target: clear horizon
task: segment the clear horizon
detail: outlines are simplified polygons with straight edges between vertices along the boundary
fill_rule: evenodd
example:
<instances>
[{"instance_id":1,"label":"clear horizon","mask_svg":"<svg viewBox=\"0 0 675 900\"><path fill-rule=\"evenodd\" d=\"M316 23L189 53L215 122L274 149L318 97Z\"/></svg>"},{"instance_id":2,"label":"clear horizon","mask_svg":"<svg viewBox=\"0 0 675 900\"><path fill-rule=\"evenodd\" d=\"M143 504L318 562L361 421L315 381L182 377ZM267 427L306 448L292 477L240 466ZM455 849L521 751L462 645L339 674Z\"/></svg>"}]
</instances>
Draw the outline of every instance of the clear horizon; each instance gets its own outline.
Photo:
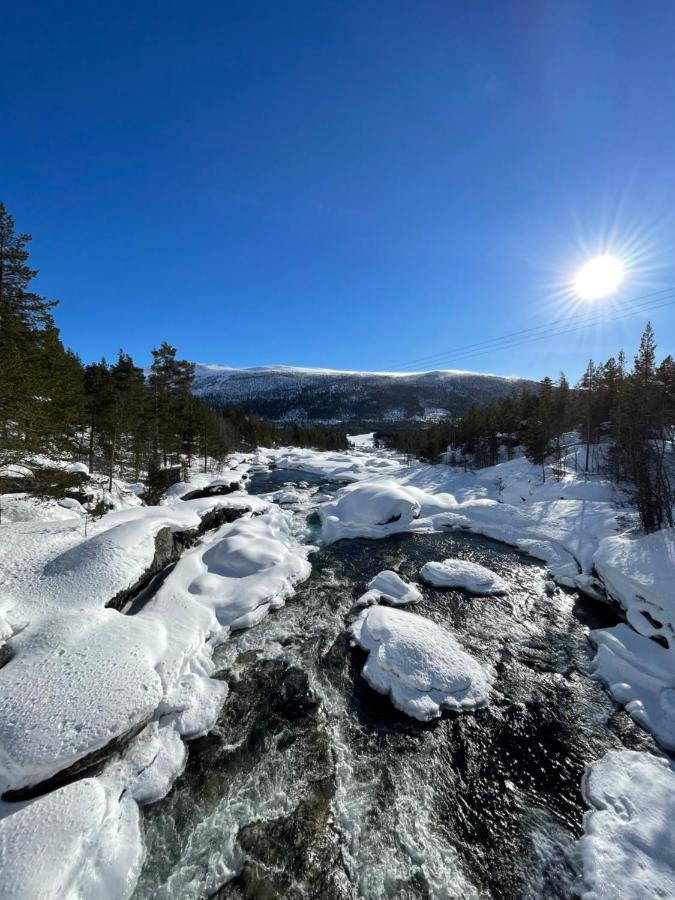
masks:
<instances>
[{"instance_id":1,"label":"clear horizon","mask_svg":"<svg viewBox=\"0 0 675 900\"><path fill-rule=\"evenodd\" d=\"M193 10L171 2L158 10L123 3L105 10L80 2L5 10L0 46L4 61L0 193L19 229L33 235L31 263L41 271L35 289L62 302L55 312L64 342L88 362L124 349L147 366L151 348L167 339L188 359L237 367L279 364L358 371L453 369L537 378L563 371L576 381L590 356L599 362L623 349L632 357L648 317L654 325L660 358L675 351L675 304L625 317L632 300L675 285L675 224L669 202L675 191L675 170L665 148L672 145L675 127L663 110L675 108L675 76L671 46L675 7L659 0L642 9L628 2L572 2L541 7L513 3L388 5L386 16L375 3L299 3L284 9L253 4L207 3ZM626 261L627 278L613 300L579 304L568 289L578 269L590 256L612 252ZM580 329L478 354L472 345L569 317L601 315L606 317Z\"/></svg>"}]
</instances>

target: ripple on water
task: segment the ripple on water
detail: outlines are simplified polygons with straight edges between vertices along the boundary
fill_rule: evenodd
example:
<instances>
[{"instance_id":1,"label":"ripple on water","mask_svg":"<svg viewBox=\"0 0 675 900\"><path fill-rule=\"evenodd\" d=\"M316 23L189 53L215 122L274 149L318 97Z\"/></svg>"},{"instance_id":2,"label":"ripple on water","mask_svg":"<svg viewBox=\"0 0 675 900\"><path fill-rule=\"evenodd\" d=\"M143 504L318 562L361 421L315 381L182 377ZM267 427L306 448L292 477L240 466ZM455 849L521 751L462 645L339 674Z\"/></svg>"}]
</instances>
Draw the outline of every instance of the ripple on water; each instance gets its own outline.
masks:
<instances>
[{"instance_id":1,"label":"ripple on water","mask_svg":"<svg viewBox=\"0 0 675 900\"><path fill-rule=\"evenodd\" d=\"M572 898L578 869L575 846L585 812L579 786L585 766L614 746L651 747L651 741L617 710L599 685L581 674L592 658L586 631L597 624L593 607L559 591L552 599L544 593L544 567L497 543L465 533L434 535L397 535L381 541L341 541L313 556L313 574L284 608L219 648L217 660L232 689L214 733L192 744L186 770L167 799L144 810L148 860L135 897L224 897ZM491 706L470 715L447 715L428 726L408 719L368 687L359 674L366 654L349 646L344 628L352 619L351 605L377 571L394 568L405 580L416 581L422 563L455 555L487 565L510 583L507 597L472 597L460 590L443 591L423 585L423 601L414 610L453 630L463 645L494 673ZM270 489L292 479L286 472Z\"/></svg>"}]
</instances>

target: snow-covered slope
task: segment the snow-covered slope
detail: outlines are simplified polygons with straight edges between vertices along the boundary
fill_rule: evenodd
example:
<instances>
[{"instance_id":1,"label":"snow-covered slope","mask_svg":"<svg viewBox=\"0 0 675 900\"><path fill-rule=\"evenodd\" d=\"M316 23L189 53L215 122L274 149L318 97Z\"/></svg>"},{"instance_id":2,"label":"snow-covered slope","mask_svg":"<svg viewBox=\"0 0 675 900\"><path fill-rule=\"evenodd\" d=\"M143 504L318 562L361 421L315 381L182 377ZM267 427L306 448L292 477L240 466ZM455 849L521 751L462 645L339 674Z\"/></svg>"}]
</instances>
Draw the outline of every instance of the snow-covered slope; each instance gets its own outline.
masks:
<instances>
[{"instance_id":1,"label":"snow-covered slope","mask_svg":"<svg viewBox=\"0 0 675 900\"><path fill-rule=\"evenodd\" d=\"M193 389L197 395L215 406L234 404L279 423L379 423L407 420L432 421L444 418L450 413L459 415L474 403L482 403L507 395L515 388L532 383L522 379L454 370L408 373L356 372L276 366L235 369L216 365L198 365Z\"/></svg>"}]
</instances>

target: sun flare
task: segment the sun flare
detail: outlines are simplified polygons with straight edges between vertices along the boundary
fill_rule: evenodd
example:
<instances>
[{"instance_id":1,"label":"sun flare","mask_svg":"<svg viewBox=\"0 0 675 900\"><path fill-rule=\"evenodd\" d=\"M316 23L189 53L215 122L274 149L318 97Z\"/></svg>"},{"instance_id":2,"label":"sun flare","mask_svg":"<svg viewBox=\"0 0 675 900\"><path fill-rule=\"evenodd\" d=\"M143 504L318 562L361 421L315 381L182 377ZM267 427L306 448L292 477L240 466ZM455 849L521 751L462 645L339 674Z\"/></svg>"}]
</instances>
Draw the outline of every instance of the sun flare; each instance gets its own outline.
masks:
<instances>
[{"instance_id":1,"label":"sun flare","mask_svg":"<svg viewBox=\"0 0 675 900\"><path fill-rule=\"evenodd\" d=\"M604 297L612 293L619 286L624 276L624 266L621 260L609 255L604 255L593 258L582 267L575 279L574 285L576 293L583 299L595 299Z\"/></svg>"}]
</instances>

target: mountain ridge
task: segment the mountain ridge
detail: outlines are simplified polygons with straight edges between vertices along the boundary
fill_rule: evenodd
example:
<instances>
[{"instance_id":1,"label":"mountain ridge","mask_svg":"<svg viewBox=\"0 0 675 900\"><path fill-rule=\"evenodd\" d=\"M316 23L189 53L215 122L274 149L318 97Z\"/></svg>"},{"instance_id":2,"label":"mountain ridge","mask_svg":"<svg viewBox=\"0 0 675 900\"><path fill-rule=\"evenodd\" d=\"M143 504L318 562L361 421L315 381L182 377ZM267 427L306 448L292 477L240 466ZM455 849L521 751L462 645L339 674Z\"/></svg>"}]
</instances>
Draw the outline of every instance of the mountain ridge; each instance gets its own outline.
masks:
<instances>
[{"instance_id":1,"label":"mountain ridge","mask_svg":"<svg viewBox=\"0 0 675 900\"><path fill-rule=\"evenodd\" d=\"M249 413L267 418L278 424L357 425L380 426L413 421L424 423L460 415L470 407L495 400L523 387L533 387L536 383L524 378L448 369L439 369L417 372L365 372L276 365L236 368L213 364L197 364L193 392L212 406L239 405Z\"/></svg>"}]
</instances>

